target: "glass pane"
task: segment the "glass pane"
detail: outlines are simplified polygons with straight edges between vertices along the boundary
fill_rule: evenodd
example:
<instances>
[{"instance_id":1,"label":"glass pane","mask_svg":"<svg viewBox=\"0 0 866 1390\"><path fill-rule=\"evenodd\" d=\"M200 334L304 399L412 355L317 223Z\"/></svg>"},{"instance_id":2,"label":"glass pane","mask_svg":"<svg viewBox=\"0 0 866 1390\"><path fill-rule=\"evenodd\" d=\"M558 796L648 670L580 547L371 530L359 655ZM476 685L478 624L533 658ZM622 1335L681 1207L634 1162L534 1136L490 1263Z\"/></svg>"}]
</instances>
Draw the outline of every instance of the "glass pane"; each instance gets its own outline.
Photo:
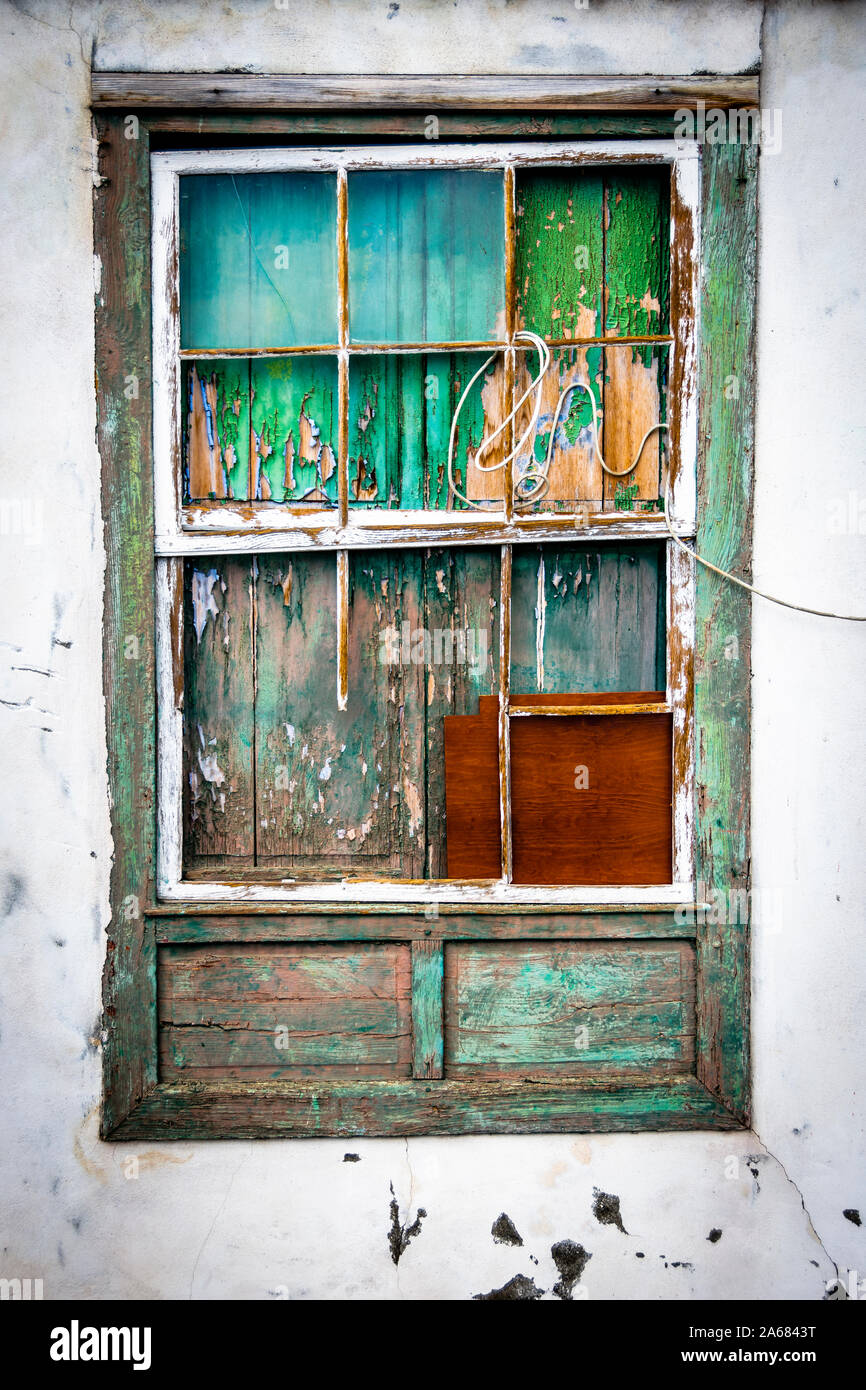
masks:
<instances>
[{"instance_id":1,"label":"glass pane","mask_svg":"<svg viewBox=\"0 0 866 1390\"><path fill-rule=\"evenodd\" d=\"M504 373L501 355L475 384L461 411L455 441L451 483L448 476L448 450L452 415L467 384L490 355L485 352L464 353L427 353L354 356L350 365L349 418L349 498L351 506L414 509L468 510L459 493L485 510L503 506L502 470L484 472L473 463L479 446L505 416ZM505 457L507 435L503 434L480 461L487 466Z\"/></svg>"},{"instance_id":2,"label":"glass pane","mask_svg":"<svg viewBox=\"0 0 866 1390\"><path fill-rule=\"evenodd\" d=\"M181 344L184 348L217 349L257 349L337 343L336 175L304 172L300 173L183 176L180 181L180 244Z\"/></svg>"},{"instance_id":3,"label":"glass pane","mask_svg":"<svg viewBox=\"0 0 866 1390\"><path fill-rule=\"evenodd\" d=\"M472 171L432 170L349 173L348 187L350 335L353 342L447 342L499 340L504 336L504 187L502 174Z\"/></svg>"},{"instance_id":4,"label":"glass pane","mask_svg":"<svg viewBox=\"0 0 866 1390\"><path fill-rule=\"evenodd\" d=\"M591 509L648 512L660 508L660 476L667 445L667 432L652 427L666 421L669 348L663 344L585 346L553 350L551 365L542 385L541 406L531 450L528 442L515 463L515 478L523 477L516 500L522 512L575 512L584 504ZM532 359L520 358L515 393L521 396L531 383ZM531 420L535 397L531 396L518 414L517 431L520 437ZM621 476L603 472L596 449L596 429L599 449L609 468ZM592 404L587 385L595 397L595 420ZM551 431L556 419L556 431L551 447ZM551 458L545 479L548 450Z\"/></svg>"},{"instance_id":5,"label":"glass pane","mask_svg":"<svg viewBox=\"0 0 866 1390\"><path fill-rule=\"evenodd\" d=\"M184 362L184 397L186 404L184 436L184 500L238 500L304 503L323 506L337 505L338 372L336 355L304 355L283 357L211 359Z\"/></svg>"},{"instance_id":6,"label":"glass pane","mask_svg":"<svg viewBox=\"0 0 866 1390\"><path fill-rule=\"evenodd\" d=\"M511 699L518 703L521 695L587 693L617 691L662 691L665 687L664 594L665 546L649 542L628 546L521 546L514 549L512 584L512 612Z\"/></svg>"}]
</instances>

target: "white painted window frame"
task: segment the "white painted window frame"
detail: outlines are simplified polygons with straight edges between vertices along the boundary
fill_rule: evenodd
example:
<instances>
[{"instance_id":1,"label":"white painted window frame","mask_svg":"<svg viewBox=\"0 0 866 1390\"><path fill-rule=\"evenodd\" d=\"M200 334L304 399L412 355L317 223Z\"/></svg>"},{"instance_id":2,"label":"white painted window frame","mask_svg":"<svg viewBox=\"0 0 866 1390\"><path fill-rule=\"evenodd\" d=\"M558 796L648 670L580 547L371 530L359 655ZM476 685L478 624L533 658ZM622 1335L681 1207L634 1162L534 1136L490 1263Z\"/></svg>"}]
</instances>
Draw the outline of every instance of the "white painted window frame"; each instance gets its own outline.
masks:
<instances>
[{"instance_id":1,"label":"white painted window frame","mask_svg":"<svg viewBox=\"0 0 866 1390\"><path fill-rule=\"evenodd\" d=\"M271 505L261 510L224 503L213 509L183 505L181 497L181 365L179 313L179 180L182 174L272 172L292 170L332 171L342 180L354 169L466 168L504 171L508 166L669 164L678 215L688 220L688 239L694 249L689 266L680 267L694 312L689 322L672 321L671 368L670 416L678 418L676 445L670 456L670 516L677 535L693 539L696 529L697 465L697 364L700 244L700 150L694 141L646 140L328 148L197 150L152 153L153 400L158 734L157 895L162 901L195 903L426 904L540 904L584 906L663 906L694 902L694 762L693 682L695 565L670 541L664 517L617 513L591 514L580 526L567 513L516 517L503 512L405 512L370 509L335 518L334 509L299 515ZM476 545L656 538L666 542L666 701L674 716L673 882L667 886L517 886L504 879L487 885L443 879L411 884L397 880L309 882L193 881L183 879L182 784L183 750L183 560L197 555L248 554L314 549L337 550L345 570L345 551L356 548ZM674 214L671 220L671 248L678 230ZM332 355L349 358L345 342ZM514 351L506 338L496 347Z\"/></svg>"}]
</instances>

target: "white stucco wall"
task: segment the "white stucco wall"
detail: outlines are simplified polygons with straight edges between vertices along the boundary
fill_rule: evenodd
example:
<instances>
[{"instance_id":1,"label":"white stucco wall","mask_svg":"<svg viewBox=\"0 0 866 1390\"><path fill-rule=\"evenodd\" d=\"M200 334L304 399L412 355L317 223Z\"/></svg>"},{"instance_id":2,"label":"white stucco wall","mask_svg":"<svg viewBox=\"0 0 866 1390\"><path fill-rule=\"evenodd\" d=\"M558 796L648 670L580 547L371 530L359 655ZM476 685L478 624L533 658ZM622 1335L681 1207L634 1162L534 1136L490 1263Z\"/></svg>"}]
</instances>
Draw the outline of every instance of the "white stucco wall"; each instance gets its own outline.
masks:
<instances>
[{"instance_id":1,"label":"white stucco wall","mask_svg":"<svg viewBox=\"0 0 866 1390\"><path fill-rule=\"evenodd\" d=\"M3 761L0 866L0 1109L1 1275L43 1277L46 1297L465 1298L525 1273L549 1291L556 1277L549 1247L569 1237L593 1254L582 1280L590 1298L821 1298L836 1269L866 1271L866 1235L841 1212L866 1207L859 1063L866 1049L863 968L864 631L756 604L754 627L753 873L765 911L754 945L755 1133L198 1144L115 1146L97 1140L100 990L110 853L100 656L103 559L94 399L89 67L320 72L731 72L763 63L763 104L783 111L783 150L762 160L755 575L761 585L803 603L866 613L862 535L835 533L830 501L866 498L863 393L857 335L863 331L866 9L860 4L741 3L602 3L577 11L569 0L317 1L280 10L264 0L28 4L29 14L5 1L0 9L2 68L2 479L0 715ZM405 1223L424 1207L423 1226L395 1268L387 1245L391 1183ZM592 1216L593 1188L619 1195L626 1234ZM522 1249L493 1244L490 1224L505 1210L525 1239Z\"/></svg>"}]
</instances>

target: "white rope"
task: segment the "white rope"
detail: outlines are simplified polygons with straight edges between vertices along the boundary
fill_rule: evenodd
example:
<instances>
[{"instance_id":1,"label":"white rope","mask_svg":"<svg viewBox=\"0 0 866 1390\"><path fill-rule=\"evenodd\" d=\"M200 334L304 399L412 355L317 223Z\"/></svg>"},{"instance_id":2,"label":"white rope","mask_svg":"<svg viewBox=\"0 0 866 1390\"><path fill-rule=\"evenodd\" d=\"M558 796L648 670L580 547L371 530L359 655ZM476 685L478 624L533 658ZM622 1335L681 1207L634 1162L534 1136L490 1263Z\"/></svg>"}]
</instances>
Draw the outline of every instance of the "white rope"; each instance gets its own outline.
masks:
<instances>
[{"instance_id":1,"label":"white rope","mask_svg":"<svg viewBox=\"0 0 866 1390\"><path fill-rule=\"evenodd\" d=\"M551 361L550 349L537 334L523 330L514 336L529 341L539 354L540 370L528 389L494 432L480 445L474 461L480 471L489 472L504 468L518 453L537 426L542 394L541 385ZM583 390L589 395L592 409L593 444L594 454L604 472L613 477L624 477L635 470L647 441L654 432L669 429L668 423L658 421L645 432L632 463L624 469L615 470L606 463L599 447L598 408L594 391L587 382L577 381L568 385L560 394L554 414L544 463L535 460L531 451L526 465L513 483L512 493L516 504L524 506L544 495L549 487L549 473L558 425L565 400L576 390ZM664 518L669 535L676 545L696 562L739 587L776 605L807 614L854 622L866 622L866 615L851 615L799 605L769 594L708 560L687 545L674 531L669 514L669 485L664 488ZM530 424L508 456L498 463L485 466L478 463L479 457L507 427L533 391L537 392ZM448 456L449 485L454 495L471 507L480 510L485 509L459 492L453 478L453 452L458 418L466 397L477 379L495 359L495 352L482 365L465 388L452 419Z\"/></svg>"},{"instance_id":2,"label":"white rope","mask_svg":"<svg viewBox=\"0 0 866 1390\"><path fill-rule=\"evenodd\" d=\"M505 468L523 446L530 435L535 433L541 404L541 386L551 360L550 350L539 336L527 330L516 333L515 338L528 340L539 354L539 372L523 395L493 433L481 442L473 461L480 472L492 472ZM483 465L477 462L481 455L507 427L517 414L534 390L537 394L530 423L518 442L505 458L493 464ZM495 351L486 360L469 381L461 396L452 418L448 450L448 480L451 493L468 506L478 510L487 510L484 506L471 500L459 491L454 480L453 458L458 419L464 403L474 383L496 358Z\"/></svg>"}]
</instances>

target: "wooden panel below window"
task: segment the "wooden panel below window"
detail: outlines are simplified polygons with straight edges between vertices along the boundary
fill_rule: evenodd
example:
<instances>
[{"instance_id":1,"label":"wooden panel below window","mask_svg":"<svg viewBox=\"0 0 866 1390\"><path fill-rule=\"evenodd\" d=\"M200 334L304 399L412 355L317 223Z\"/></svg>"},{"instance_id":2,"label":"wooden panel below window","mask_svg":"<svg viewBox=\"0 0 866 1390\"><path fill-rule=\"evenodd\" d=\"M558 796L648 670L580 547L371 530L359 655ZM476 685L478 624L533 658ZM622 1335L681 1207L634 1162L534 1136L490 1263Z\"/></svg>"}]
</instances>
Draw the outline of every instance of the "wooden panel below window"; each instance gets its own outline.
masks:
<instances>
[{"instance_id":1,"label":"wooden panel below window","mask_svg":"<svg viewBox=\"0 0 866 1390\"><path fill-rule=\"evenodd\" d=\"M321 944L288 945L231 943L226 945L161 947L158 956L159 1051L161 1079L290 1079L308 1076L395 1079L411 1076L411 983L410 948L407 944Z\"/></svg>"},{"instance_id":2,"label":"wooden panel below window","mask_svg":"<svg viewBox=\"0 0 866 1390\"><path fill-rule=\"evenodd\" d=\"M451 1078L537 1076L575 1077L636 1070L688 1074L694 1067L695 1005L694 948L691 942L555 942L482 942L445 945L445 1076Z\"/></svg>"}]
</instances>

